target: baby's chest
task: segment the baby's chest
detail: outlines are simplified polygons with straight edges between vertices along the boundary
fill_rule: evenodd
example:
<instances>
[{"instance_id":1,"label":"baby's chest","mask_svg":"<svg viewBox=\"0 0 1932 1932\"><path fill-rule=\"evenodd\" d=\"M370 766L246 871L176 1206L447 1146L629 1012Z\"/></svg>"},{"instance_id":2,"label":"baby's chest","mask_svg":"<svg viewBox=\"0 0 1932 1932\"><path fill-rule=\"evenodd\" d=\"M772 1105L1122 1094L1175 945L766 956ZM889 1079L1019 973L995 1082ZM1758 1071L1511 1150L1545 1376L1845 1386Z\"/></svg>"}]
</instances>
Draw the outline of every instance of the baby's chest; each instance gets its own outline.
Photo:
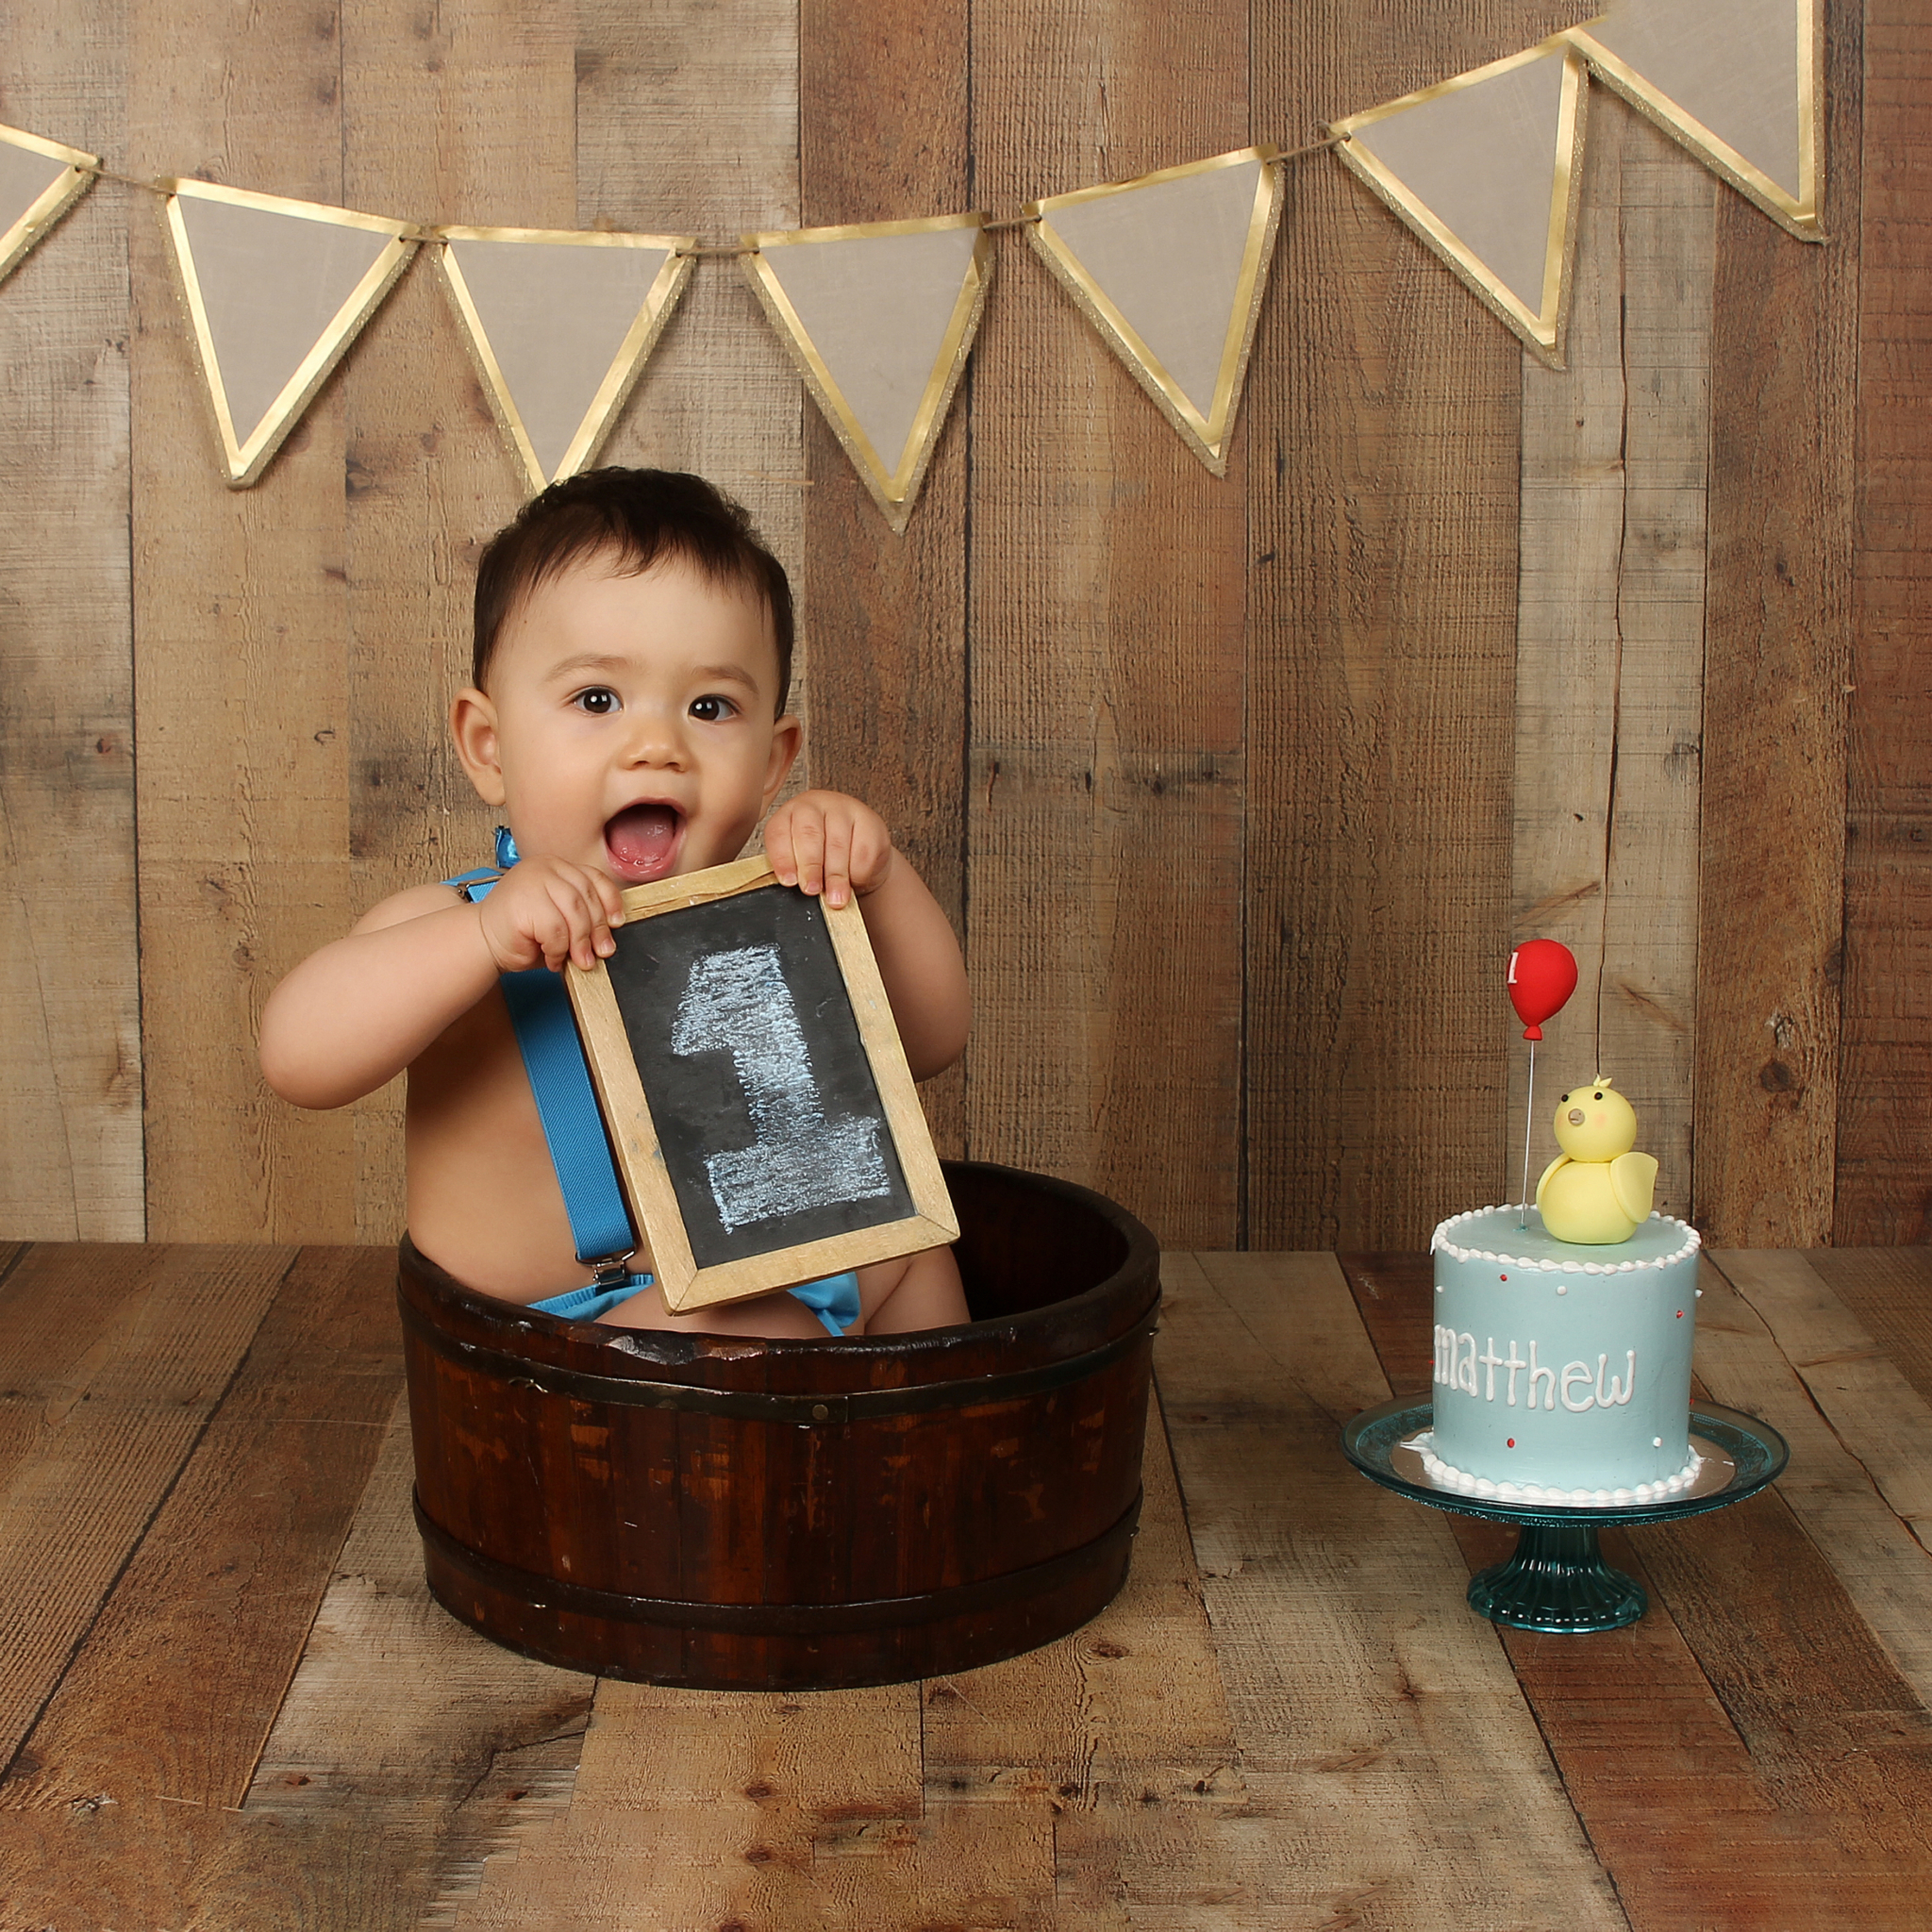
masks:
<instances>
[{"instance_id":1,"label":"baby's chest","mask_svg":"<svg viewBox=\"0 0 1932 1932\"><path fill-rule=\"evenodd\" d=\"M534 1161L537 1179L554 1191L555 1181L537 1106L501 996L491 995L444 1033L409 1069L407 1109L411 1160L446 1155L475 1163L487 1171L509 1167L520 1174Z\"/></svg>"}]
</instances>

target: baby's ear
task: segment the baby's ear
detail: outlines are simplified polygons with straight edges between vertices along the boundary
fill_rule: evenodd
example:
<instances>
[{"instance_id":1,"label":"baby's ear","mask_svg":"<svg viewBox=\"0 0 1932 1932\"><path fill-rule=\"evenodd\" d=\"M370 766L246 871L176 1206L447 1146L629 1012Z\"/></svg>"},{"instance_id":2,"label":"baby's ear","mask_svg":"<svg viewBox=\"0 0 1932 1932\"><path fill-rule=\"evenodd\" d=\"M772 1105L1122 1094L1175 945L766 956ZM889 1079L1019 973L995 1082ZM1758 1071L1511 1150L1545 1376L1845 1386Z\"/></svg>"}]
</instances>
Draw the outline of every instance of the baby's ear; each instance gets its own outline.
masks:
<instances>
[{"instance_id":1,"label":"baby's ear","mask_svg":"<svg viewBox=\"0 0 1932 1932\"><path fill-rule=\"evenodd\" d=\"M803 725L799 718L788 714L775 720L763 791L761 810L769 810L787 778L802 746Z\"/></svg>"},{"instance_id":2,"label":"baby's ear","mask_svg":"<svg viewBox=\"0 0 1932 1932\"><path fill-rule=\"evenodd\" d=\"M507 796L499 758L497 717L493 704L486 692L472 686L459 692L451 705L450 725L458 755L471 781L484 802L495 808L504 805Z\"/></svg>"}]
</instances>

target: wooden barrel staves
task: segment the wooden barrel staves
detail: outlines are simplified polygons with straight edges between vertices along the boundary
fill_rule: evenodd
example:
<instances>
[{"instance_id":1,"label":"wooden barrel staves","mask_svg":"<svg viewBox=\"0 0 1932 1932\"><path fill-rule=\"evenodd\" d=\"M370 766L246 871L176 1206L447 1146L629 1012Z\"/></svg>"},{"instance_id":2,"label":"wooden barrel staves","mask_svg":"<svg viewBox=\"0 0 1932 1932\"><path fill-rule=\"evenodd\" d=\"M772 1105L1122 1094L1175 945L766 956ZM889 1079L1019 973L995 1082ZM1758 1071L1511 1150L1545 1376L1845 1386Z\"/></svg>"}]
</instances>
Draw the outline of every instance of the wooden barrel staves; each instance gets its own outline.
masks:
<instances>
[{"instance_id":1,"label":"wooden barrel staves","mask_svg":"<svg viewBox=\"0 0 1932 1932\"><path fill-rule=\"evenodd\" d=\"M831 1344L588 1327L471 1292L403 1241L399 1287L417 1476L416 1509L431 1591L458 1619L509 1648L572 1669L692 1688L801 1689L885 1683L965 1670L1035 1647L1086 1622L1121 1589L1140 1507L1141 1466L1159 1292L1158 1247L1144 1225L1084 1188L986 1163L946 1164L962 1231L958 1254L974 1319L970 1325Z\"/></svg>"}]
</instances>

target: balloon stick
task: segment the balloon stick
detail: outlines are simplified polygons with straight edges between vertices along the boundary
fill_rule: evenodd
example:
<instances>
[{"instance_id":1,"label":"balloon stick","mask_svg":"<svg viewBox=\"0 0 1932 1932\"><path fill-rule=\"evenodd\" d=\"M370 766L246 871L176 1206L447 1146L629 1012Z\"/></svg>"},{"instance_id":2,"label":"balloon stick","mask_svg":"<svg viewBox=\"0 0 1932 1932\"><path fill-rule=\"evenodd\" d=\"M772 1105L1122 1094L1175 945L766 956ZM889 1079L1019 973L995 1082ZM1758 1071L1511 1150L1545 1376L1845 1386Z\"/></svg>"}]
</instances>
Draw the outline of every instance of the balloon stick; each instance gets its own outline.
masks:
<instances>
[{"instance_id":1,"label":"balloon stick","mask_svg":"<svg viewBox=\"0 0 1932 1932\"><path fill-rule=\"evenodd\" d=\"M1524 1037L1530 1048L1523 1182L1523 1220L1519 1226L1526 1231L1529 1204L1529 1161L1534 1115L1534 1069L1536 1045L1542 1038L1541 1024L1560 1010L1574 992L1578 977L1574 957L1561 942L1546 939L1531 939L1511 951L1507 982L1509 997L1519 1018L1524 1022Z\"/></svg>"},{"instance_id":2,"label":"balloon stick","mask_svg":"<svg viewBox=\"0 0 1932 1932\"><path fill-rule=\"evenodd\" d=\"M1534 1116L1534 1070L1536 1043L1532 1039L1529 1043L1528 1090L1526 1099L1525 1139L1523 1176L1523 1218L1519 1227L1526 1230L1529 1201L1528 1181L1531 1139Z\"/></svg>"}]
</instances>

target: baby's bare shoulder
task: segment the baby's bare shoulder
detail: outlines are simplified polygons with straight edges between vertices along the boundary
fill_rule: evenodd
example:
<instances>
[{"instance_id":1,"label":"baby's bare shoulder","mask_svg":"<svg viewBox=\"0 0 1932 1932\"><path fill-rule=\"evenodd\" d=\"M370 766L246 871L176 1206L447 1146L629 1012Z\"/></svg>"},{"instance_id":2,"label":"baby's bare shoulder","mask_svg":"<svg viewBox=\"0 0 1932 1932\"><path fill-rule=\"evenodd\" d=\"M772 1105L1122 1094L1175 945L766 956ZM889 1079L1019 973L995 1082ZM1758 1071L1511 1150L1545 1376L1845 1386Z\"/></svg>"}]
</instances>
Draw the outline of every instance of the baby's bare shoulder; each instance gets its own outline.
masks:
<instances>
[{"instance_id":1,"label":"baby's bare shoulder","mask_svg":"<svg viewBox=\"0 0 1932 1932\"><path fill-rule=\"evenodd\" d=\"M351 930L358 933L368 932L394 925L465 903L455 888L440 883L427 883L407 889L380 902L362 916Z\"/></svg>"}]
</instances>

